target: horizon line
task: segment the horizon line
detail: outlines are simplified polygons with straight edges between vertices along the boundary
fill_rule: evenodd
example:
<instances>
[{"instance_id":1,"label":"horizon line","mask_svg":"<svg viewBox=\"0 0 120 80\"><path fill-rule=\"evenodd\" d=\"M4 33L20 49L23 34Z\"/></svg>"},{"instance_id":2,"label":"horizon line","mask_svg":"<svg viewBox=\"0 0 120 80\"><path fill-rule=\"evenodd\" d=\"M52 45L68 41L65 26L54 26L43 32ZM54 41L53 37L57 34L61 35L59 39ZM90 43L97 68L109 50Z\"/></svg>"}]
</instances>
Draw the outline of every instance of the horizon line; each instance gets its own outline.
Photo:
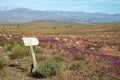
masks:
<instances>
[{"instance_id":1,"label":"horizon line","mask_svg":"<svg viewBox=\"0 0 120 80\"><path fill-rule=\"evenodd\" d=\"M3 9L5 10L0 10L1 11L9 11L17 9L26 9L34 11L58 11L71 12L79 12L92 13L93 14L97 13L100 14L98 13L105 14L120 14L120 12L97 12L87 11L83 11L79 10L81 11L76 10L72 11L74 10L56 10L44 9L33 9L21 7L16 7L18 8L9 9L11 10L7 10Z\"/></svg>"}]
</instances>

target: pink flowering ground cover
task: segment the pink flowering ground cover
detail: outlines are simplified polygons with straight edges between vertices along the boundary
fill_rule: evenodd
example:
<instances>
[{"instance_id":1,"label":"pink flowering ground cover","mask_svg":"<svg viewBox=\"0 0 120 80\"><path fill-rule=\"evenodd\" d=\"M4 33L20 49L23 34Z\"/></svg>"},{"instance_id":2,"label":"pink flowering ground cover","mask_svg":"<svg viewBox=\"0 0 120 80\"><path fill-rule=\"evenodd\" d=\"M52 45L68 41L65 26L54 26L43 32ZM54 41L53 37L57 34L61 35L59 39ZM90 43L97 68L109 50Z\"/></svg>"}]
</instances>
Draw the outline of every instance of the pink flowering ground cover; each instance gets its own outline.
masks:
<instances>
[{"instance_id":1,"label":"pink flowering ground cover","mask_svg":"<svg viewBox=\"0 0 120 80\"><path fill-rule=\"evenodd\" d=\"M36 55L37 61L38 63L40 60L44 60L44 58L47 58L51 56L59 55L63 57L64 59L64 64L63 69L60 74L55 76L51 76L46 79L47 78L41 78L44 80L49 80L47 79L54 80L120 80L120 55L119 46L120 44L119 35L106 36L104 35L101 36L93 35L52 35L48 35L44 36L37 36L38 39L40 43L39 45L34 48L37 49ZM30 63L30 59L31 60L30 56L26 56L19 59L11 60L9 55L13 53L11 52L9 52L5 50L0 52L2 56L3 54L5 59L6 57L8 57L5 61L8 59L8 64L12 63L12 62L16 61L20 64L19 67L13 67L5 66L0 73L0 79L2 79L4 80L8 78L8 80L11 80L13 77L18 80L20 79L29 80L35 80L37 79L30 76L29 75L31 61ZM21 37L13 37L9 40L11 40L15 42L20 42L22 46L23 43ZM1 37L0 40L6 40L6 39ZM7 69L7 73L6 71Z\"/></svg>"}]
</instances>

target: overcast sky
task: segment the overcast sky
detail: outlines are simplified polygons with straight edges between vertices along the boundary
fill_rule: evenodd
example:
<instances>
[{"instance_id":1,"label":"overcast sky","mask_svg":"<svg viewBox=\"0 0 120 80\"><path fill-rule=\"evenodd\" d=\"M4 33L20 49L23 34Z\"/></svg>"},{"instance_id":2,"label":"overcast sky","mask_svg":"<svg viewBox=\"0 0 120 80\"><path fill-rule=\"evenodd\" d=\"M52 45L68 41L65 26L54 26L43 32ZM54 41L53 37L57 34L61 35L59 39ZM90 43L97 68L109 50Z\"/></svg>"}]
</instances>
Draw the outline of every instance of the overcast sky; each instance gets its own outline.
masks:
<instances>
[{"instance_id":1,"label":"overcast sky","mask_svg":"<svg viewBox=\"0 0 120 80\"><path fill-rule=\"evenodd\" d=\"M0 0L0 7L2 8L9 5L10 6L22 8L26 8L36 10L57 10L72 11L81 11L90 12L94 12L109 13L120 13L120 0Z\"/></svg>"}]
</instances>

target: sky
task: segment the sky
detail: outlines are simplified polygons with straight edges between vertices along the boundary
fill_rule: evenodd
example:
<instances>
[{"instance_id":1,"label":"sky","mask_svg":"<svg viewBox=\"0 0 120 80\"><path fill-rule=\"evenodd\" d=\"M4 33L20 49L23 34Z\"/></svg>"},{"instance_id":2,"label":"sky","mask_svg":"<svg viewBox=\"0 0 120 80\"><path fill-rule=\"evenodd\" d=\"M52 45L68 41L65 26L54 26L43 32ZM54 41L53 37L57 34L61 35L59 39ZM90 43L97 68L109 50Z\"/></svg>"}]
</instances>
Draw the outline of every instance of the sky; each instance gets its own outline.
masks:
<instances>
[{"instance_id":1,"label":"sky","mask_svg":"<svg viewBox=\"0 0 120 80\"><path fill-rule=\"evenodd\" d=\"M20 8L26 8L34 10L53 10L68 11L80 11L89 12L98 13L96 12L100 13L98 12L103 13L120 13L120 0L0 0L0 8L2 9L3 7L6 8L6 6L10 6Z\"/></svg>"}]
</instances>

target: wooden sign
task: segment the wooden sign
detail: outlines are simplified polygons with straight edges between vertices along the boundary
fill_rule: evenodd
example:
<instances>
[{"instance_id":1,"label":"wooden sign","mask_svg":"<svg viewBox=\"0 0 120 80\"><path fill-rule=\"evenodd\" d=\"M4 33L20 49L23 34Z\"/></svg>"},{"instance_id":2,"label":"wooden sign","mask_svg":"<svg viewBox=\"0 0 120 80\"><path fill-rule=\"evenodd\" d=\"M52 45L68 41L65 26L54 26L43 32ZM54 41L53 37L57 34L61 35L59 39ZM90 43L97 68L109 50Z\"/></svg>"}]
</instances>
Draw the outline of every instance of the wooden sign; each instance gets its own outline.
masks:
<instances>
[{"instance_id":1,"label":"wooden sign","mask_svg":"<svg viewBox=\"0 0 120 80\"><path fill-rule=\"evenodd\" d=\"M39 44L39 42L37 38L33 37L29 37L27 38L23 38L23 43L24 41L25 46L35 46Z\"/></svg>"},{"instance_id":2,"label":"wooden sign","mask_svg":"<svg viewBox=\"0 0 120 80\"><path fill-rule=\"evenodd\" d=\"M32 74L33 72L34 74L37 70L37 64L35 54L33 48L33 46L35 46L39 44L39 42L37 38L33 37L29 37L27 38L22 38L25 45L25 46L29 46L30 48L32 58L33 64Z\"/></svg>"}]
</instances>

